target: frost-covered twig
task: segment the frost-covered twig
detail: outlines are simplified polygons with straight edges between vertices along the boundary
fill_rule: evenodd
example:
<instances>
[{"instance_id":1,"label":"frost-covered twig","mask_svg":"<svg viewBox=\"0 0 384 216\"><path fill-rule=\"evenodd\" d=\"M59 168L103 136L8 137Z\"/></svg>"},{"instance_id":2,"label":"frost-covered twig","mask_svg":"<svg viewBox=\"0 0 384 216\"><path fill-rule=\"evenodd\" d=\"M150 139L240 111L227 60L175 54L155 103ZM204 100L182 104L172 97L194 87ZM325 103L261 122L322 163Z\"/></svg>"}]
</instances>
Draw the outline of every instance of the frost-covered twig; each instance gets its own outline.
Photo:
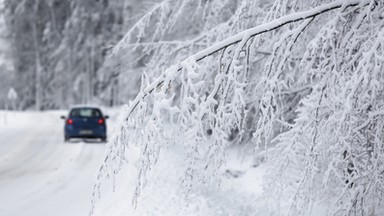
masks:
<instances>
[{"instance_id":1,"label":"frost-covered twig","mask_svg":"<svg viewBox=\"0 0 384 216\"><path fill-rule=\"evenodd\" d=\"M125 161L125 151L134 145L141 149L141 156L138 162L138 172L136 190L133 200L135 204L146 181L146 174L156 163L161 149L173 144L182 143L185 149L185 171L182 178L182 185L188 193L196 184L209 182L220 175L219 170L226 159L225 151L235 134L241 134L248 120L253 124L258 143L275 144L277 148L272 148L267 154L271 172L267 174L270 192L278 200L285 198L289 201L274 203L280 207L289 207L288 215L309 215L320 193L335 197L331 188L336 185L337 191L342 191L342 201L353 203L346 210L343 203L335 203L335 212L348 212L361 199L376 202L375 197L360 197L364 194L370 196L381 189L377 179L382 178L381 165L382 154L380 143L382 139L378 133L383 128L376 118L368 122L364 119L371 111L383 108L383 104L375 100L383 91L379 72L382 67L382 19L380 14L384 7L376 1L364 0L351 0L326 3L311 9L282 16L264 24L244 30L192 55L167 69L151 82L145 77L145 85L123 114L118 132L108 144L107 155L100 171L99 180L110 172L116 173ZM261 36L268 32L275 32L283 27L289 28L278 40L266 41L277 46L268 57L269 61L251 61L252 49L267 40ZM287 123L284 118L283 106L288 106L294 112L299 112ZM375 179L367 179L363 166L375 173ZM290 58L291 54L300 52L304 56L299 60ZM283 124L285 128L276 131L276 122ZM249 81L252 76L256 89L249 90L252 86ZM311 24L318 21L323 24L320 28ZM243 65L255 64L252 71ZM258 65L266 69L263 73L256 69ZM332 17L320 16L327 12L332 13ZM288 97L300 95L292 102ZM350 38L340 44L340 38ZM255 115L245 121L247 115ZM249 106L255 107L253 114ZM173 131L170 124L178 129ZM362 35L369 40L361 40ZM372 206L362 201L362 205ZM371 30L361 23L367 24ZM329 162L329 157L335 158Z\"/></svg>"}]
</instances>

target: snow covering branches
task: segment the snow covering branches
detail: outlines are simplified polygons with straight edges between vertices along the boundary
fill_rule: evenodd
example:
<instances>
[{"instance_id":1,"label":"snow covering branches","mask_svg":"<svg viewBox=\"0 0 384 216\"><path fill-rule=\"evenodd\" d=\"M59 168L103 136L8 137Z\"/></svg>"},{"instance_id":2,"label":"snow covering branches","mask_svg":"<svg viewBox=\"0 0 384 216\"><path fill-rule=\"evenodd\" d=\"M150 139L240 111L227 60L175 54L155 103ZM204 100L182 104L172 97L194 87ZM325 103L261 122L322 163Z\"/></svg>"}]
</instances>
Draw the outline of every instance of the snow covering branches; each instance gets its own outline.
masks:
<instances>
[{"instance_id":1,"label":"snow covering branches","mask_svg":"<svg viewBox=\"0 0 384 216\"><path fill-rule=\"evenodd\" d=\"M383 109L383 44L383 33L384 21L382 16L383 10L383 3L371 2L368 6L346 8L324 25L317 35L308 46L300 65L300 76L299 83L313 83L312 92L302 101L298 111L299 115L288 131L279 135L273 142L277 143L277 147L271 151L270 160L271 170L267 177L269 181L268 188L273 191L275 195L284 195L280 198L289 205L279 207L283 209L290 209L289 215L309 215L314 205L320 202L331 207L327 210L329 215L371 215L382 214L383 196L383 151L382 118L376 113ZM277 204L274 199L271 203Z\"/></svg>"},{"instance_id":2,"label":"snow covering branches","mask_svg":"<svg viewBox=\"0 0 384 216\"><path fill-rule=\"evenodd\" d=\"M131 148L140 148L140 158L136 163L138 171L136 192L133 200L135 204L145 184L147 172L155 166L162 149L174 145L183 146L185 158L185 168L181 183L187 194L197 184L217 181L221 177L220 169L226 160L226 151L229 145L251 144L256 152L264 143L269 169L266 177L266 187L269 192L270 206L282 215L310 215L314 206L322 205L329 206L327 215L364 215L384 213L383 196L384 159L383 144L383 104L384 82L383 78L384 42L384 2L372 0L326 1L294 1L292 6L284 0L278 0L273 4L256 4L252 1L218 1L162 1L135 25L115 50L115 56L131 46L150 55L142 81L141 91L123 112L118 130L109 142L105 162L101 168L99 178L118 173L124 164L128 162L127 153ZM177 25L186 8L193 8L191 15L203 17L195 22L202 30L193 35L184 34L185 42L173 43L161 41ZM150 30L152 37L144 37L151 19L156 19L156 28ZM260 20L264 15L266 23L253 27L248 26L254 21ZM160 67L169 65L173 58L177 63L159 74ZM210 16L216 13L223 21L219 23ZM254 12L269 8L273 10L267 14ZM169 21L163 16L167 13L173 14ZM139 31L137 38L132 37L133 31ZM192 55L197 49L207 47Z\"/></svg>"}]
</instances>

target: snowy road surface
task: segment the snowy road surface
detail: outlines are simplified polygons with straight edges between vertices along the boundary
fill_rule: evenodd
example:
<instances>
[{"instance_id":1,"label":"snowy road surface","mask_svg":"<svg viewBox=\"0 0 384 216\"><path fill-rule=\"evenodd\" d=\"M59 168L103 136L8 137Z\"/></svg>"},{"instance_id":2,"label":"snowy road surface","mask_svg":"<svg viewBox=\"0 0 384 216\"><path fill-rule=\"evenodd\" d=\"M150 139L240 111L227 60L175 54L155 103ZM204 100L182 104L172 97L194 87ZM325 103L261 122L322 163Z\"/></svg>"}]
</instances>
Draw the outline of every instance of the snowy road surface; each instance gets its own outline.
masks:
<instances>
[{"instance_id":1,"label":"snowy road surface","mask_svg":"<svg viewBox=\"0 0 384 216\"><path fill-rule=\"evenodd\" d=\"M79 142L63 143L63 122L59 117L62 112L54 111L47 112L7 113L0 111L0 216L87 216L91 206L91 197L97 171L104 154L105 143ZM195 188L191 193L189 202L182 197L180 190L180 178L183 173L182 166L183 162L177 149L162 153L158 165L148 176L148 186L143 190L136 209L131 206L131 199L135 177L133 166L127 166L121 177L117 179L116 192L112 192L110 181L106 182L101 199L96 202L95 215L102 216L137 215L255 215L260 209L257 194L261 193L260 182L260 174L256 172L246 172L242 178L232 178L224 179L220 193L215 187L206 185Z\"/></svg>"},{"instance_id":2,"label":"snowy road surface","mask_svg":"<svg viewBox=\"0 0 384 216\"><path fill-rule=\"evenodd\" d=\"M90 203L91 194L97 169L103 156L105 144L99 143L86 143L82 142L68 143L63 143L63 121L59 118L60 114L56 112L32 113L8 113L5 120L5 114L3 111L0 115L0 163L0 216L24 216L28 215L53 216L83 216L88 214Z\"/></svg>"}]
</instances>

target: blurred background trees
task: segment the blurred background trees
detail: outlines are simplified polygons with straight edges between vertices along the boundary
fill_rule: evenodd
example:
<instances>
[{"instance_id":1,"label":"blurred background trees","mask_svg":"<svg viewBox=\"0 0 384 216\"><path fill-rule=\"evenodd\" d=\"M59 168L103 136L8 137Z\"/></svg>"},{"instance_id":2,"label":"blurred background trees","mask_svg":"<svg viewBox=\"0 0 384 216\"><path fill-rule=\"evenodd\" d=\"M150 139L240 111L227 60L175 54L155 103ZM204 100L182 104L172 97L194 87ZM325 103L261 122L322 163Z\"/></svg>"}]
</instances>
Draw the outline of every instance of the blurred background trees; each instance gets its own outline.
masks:
<instances>
[{"instance_id":1,"label":"blurred background trees","mask_svg":"<svg viewBox=\"0 0 384 216\"><path fill-rule=\"evenodd\" d=\"M135 19L134 14L140 14L146 6L145 1L102 0L98 1L48 0L25 0L19 1L5 0L2 10L1 40L5 43L0 49L5 50L2 54L5 63L0 64L2 81L7 84L1 85L1 92L6 92L10 86L14 86L20 96L19 101L21 109L41 109L64 108L75 103L98 103L102 102L106 105L113 105L119 103L118 99L117 80L120 71L104 71L112 68L102 67L109 50L116 42L120 40L129 26ZM0 95L0 107L5 107L4 95Z\"/></svg>"}]
</instances>

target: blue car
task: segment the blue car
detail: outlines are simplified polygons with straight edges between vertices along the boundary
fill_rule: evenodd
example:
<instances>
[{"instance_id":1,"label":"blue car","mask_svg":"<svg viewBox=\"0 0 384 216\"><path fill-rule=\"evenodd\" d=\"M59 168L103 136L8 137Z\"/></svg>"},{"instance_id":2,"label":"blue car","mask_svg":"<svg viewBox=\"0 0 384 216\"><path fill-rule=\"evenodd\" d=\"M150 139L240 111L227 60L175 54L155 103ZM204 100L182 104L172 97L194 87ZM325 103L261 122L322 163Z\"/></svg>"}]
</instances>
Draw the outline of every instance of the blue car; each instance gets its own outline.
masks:
<instances>
[{"instance_id":1,"label":"blue car","mask_svg":"<svg viewBox=\"0 0 384 216\"><path fill-rule=\"evenodd\" d=\"M95 107L77 107L71 109L67 117L63 116L60 118L65 119L64 134L64 141L66 142L73 138L98 138L102 140L100 141L106 142L107 138L106 127L106 120L109 116L104 116L99 108Z\"/></svg>"}]
</instances>

